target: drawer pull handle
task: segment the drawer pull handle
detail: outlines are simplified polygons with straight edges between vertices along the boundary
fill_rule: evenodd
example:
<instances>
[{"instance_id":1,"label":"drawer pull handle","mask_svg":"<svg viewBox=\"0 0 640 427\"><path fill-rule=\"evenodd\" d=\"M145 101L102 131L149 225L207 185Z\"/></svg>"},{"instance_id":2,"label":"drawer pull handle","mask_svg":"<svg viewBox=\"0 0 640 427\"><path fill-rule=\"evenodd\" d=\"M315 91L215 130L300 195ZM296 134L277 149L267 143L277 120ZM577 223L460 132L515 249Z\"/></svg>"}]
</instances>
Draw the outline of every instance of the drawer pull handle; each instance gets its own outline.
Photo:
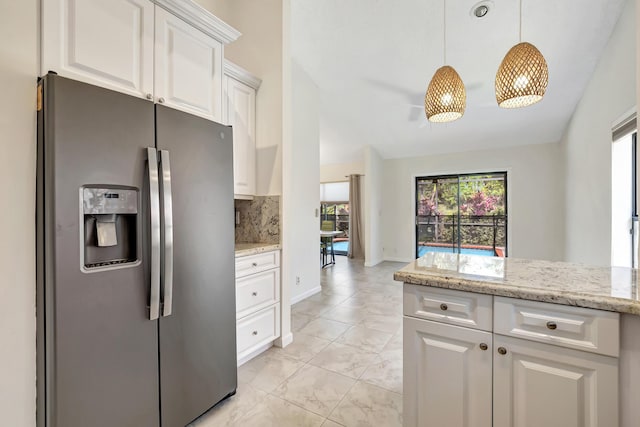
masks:
<instances>
[{"instance_id":1,"label":"drawer pull handle","mask_svg":"<svg viewBox=\"0 0 640 427\"><path fill-rule=\"evenodd\" d=\"M442 303L441 305L440 303L440 308L442 311L446 311L448 308L447 304Z\"/></svg>"},{"instance_id":2,"label":"drawer pull handle","mask_svg":"<svg viewBox=\"0 0 640 427\"><path fill-rule=\"evenodd\" d=\"M546 323L547 328L551 330L555 330L557 328L557 324L554 322L550 321Z\"/></svg>"},{"instance_id":3,"label":"drawer pull handle","mask_svg":"<svg viewBox=\"0 0 640 427\"><path fill-rule=\"evenodd\" d=\"M258 294L257 292L252 292L252 296L256 297Z\"/></svg>"},{"instance_id":4,"label":"drawer pull handle","mask_svg":"<svg viewBox=\"0 0 640 427\"><path fill-rule=\"evenodd\" d=\"M505 355L507 354L507 350L503 347L499 347L498 349L498 353L501 355Z\"/></svg>"},{"instance_id":5,"label":"drawer pull handle","mask_svg":"<svg viewBox=\"0 0 640 427\"><path fill-rule=\"evenodd\" d=\"M481 343L479 346L481 350L486 351L488 349L488 345L485 343Z\"/></svg>"},{"instance_id":6,"label":"drawer pull handle","mask_svg":"<svg viewBox=\"0 0 640 427\"><path fill-rule=\"evenodd\" d=\"M253 331L252 334L253 335L255 336L258 335L258 331Z\"/></svg>"},{"instance_id":7,"label":"drawer pull handle","mask_svg":"<svg viewBox=\"0 0 640 427\"><path fill-rule=\"evenodd\" d=\"M257 267L258 265L258 263L254 262L252 263L252 267Z\"/></svg>"}]
</instances>

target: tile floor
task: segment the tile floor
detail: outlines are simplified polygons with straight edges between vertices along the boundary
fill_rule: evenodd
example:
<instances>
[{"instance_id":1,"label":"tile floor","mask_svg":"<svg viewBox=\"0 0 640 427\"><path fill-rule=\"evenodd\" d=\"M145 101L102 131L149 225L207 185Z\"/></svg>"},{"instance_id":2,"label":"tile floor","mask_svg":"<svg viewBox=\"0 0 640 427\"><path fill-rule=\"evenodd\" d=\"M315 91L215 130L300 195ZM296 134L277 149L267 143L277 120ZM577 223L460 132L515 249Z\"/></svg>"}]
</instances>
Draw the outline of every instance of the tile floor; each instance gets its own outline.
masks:
<instances>
[{"instance_id":1,"label":"tile floor","mask_svg":"<svg viewBox=\"0 0 640 427\"><path fill-rule=\"evenodd\" d=\"M191 427L242 426L277 427L352 426L400 427L402 423L402 284L392 280L393 273L405 264L386 262L370 268L363 267L362 261L353 261L338 255L336 264L321 271L322 292L292 306L292 329L295 341L284 349L274 347L239 368L237 394L211 410L194 423Z\"/></svg>"}]
</instances>

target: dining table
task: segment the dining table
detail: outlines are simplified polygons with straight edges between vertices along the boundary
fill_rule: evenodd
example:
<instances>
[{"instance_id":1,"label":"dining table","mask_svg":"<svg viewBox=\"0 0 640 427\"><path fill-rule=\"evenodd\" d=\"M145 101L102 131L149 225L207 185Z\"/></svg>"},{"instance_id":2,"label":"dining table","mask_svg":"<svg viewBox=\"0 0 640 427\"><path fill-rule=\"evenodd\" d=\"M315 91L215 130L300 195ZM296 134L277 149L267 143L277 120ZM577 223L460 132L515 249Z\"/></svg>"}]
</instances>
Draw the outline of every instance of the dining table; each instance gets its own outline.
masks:
<instances>
[{"instance_id":1,"label":"dining table","mask_svg":"<svg viewBox=\"0 0 640 427\"><path fill-rule=\"evenodd\" d=\"M334 238L343 234L343 231L330 231L320 230L320 234L321 240L328 238L329 240L328 244L323 247L321 253L321 260L322 268L335 264L335 254L333 246L333 240ZM329 253L327 251L330 245L330 256L329 261L327 261Z\"/></svg>"}]
</instances>

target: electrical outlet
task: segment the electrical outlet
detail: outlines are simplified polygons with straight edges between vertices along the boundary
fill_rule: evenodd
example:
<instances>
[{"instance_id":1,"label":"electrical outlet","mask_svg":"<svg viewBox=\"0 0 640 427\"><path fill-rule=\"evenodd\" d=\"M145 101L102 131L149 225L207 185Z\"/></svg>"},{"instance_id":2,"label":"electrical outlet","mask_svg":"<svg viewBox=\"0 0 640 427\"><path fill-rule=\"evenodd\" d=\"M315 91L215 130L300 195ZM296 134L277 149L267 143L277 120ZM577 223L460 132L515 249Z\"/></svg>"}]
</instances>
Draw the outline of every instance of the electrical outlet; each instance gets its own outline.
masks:
<instances>
[{"instance_id":1,"label":"electrical outlet","mask_svg":"<svg viewBox=\"0 0 640 427\"><path fill-rule=\"evenodd\" d=\"M296 285L300 285L300 277L298 276L296 276Z\"/></svg>"}]
</instances>

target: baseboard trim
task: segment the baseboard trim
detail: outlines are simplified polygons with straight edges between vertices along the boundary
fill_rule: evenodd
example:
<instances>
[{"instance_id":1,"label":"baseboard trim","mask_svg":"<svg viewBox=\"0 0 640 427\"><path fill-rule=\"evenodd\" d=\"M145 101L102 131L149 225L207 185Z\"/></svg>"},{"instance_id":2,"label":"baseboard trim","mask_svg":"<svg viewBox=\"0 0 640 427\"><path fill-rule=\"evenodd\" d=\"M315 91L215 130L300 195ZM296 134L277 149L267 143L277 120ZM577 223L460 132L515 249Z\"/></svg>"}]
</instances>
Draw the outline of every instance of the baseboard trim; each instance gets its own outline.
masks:
<instances>
[{"instance_id":1,"label":"baseboard trim","mask_svg":"<svg viewBox=\"0 0 640 427\"><path fill-rule=\"evenodd\" d=\"M294 334L290 333L285 336L278 338L274 343L275 347L283 348L287 346L293 342L293 335Z\"/></svg>"},{"instance_id":2,"label":"baseboard trim","mask_svg":"<svg viewBox=\"0 0 640 427\"><path fill-rule=\"evenodd\" d=\"M403 262L408 263L413 261L414 260L404 258L396 257L386 257L385 256L384 261L397 262Z\"/></svg>"},{"instance_id":3,"label":"baseboard trim","mask_svg":"<svg viewBox=\"0 0 640 427\"><path fill-rule=\"evenodd\" d=\"M292 305L303 300L320 292L321 292L321 286L317 286L297 296L291 298L291 303Z\"/></svg>"},{"instance_id":4,"label":"baseboard trim","mask_svg":"<svg viewBox=\"0 0 640 427\"><path fill-rule=\"evenodd\" d=\"M237 360L237 367L239 367L257 356L270 348L274 345L273 341L266 344L255 349L255 350L241 358Z\"/></svg>"},{"instance_id":5,"label":"baseboard trim","mask_svg":"<svg viewBox=\"0 0 640 427\"><path fill-rule=\"evenodd\" d=\"M365 261L364 266L367 267L371 267L375 266L379 264L384 261L381 259L373 261Z\"/></svg>"}]
</instances>

